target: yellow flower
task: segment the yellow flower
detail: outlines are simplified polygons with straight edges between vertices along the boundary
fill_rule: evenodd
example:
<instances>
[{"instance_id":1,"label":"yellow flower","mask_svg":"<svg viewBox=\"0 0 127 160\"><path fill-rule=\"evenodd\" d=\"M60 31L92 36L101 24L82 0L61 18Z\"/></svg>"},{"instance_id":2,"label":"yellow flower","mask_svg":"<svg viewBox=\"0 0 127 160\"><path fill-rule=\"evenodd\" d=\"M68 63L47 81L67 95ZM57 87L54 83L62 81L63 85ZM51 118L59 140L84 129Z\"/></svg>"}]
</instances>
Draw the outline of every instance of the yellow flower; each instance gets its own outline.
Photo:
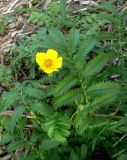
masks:
<instances>
[{"instance_id":1,"label":"yellow flower","mask_svg":"<svg viewBox=\"0 0 127 160\"><path fill-rule=\"evenodd\" d=\"M58 68L61 68L62 64L62 62L63 58L61 57L58 58L58 53L57 51L52 49L48 49L49 50L45 53L43 52L37 52L36 55L36 61L40 67L44 72L49 74L50 73L55 72L53 71L58 71Z\"/></svg>"}]
</instances>

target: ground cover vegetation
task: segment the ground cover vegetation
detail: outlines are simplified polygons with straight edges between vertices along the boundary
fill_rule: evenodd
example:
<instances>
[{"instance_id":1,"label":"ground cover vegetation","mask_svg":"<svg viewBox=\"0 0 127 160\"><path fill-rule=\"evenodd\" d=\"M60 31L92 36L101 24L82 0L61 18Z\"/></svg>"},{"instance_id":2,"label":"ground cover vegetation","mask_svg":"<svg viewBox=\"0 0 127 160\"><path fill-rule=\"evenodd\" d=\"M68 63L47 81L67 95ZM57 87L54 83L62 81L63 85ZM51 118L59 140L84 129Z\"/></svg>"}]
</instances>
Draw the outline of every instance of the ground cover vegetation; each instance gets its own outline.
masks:
<instances>
[{"instance_id":1,"label":"ground cover vegetation","mask_svg":"<svg viewBox=\"0 0 127 160\"><path fill-rule=\"evenodd\" d=\"M17 37L14 44L5 56L4 64L0 64L0 80L1 86L0 90L1 94L0 103L0 157L8 156L11 160L103 160L127 160L127 6L126 1L121 0L111 1L100 0L88 5L86 11L79 2L75 3L69 2L69 6L66 0L54 1L44 4L40 1L36 0L31 0L32 7L26 6L22 8L17 8L11 13L11 17L6 18L0 13L0 35L3 36L7 33L7 25L15 19L15 15L25 15L29 25L33 26L34 30L27 34L23 34Z\"/></svg>"}]
</instances>

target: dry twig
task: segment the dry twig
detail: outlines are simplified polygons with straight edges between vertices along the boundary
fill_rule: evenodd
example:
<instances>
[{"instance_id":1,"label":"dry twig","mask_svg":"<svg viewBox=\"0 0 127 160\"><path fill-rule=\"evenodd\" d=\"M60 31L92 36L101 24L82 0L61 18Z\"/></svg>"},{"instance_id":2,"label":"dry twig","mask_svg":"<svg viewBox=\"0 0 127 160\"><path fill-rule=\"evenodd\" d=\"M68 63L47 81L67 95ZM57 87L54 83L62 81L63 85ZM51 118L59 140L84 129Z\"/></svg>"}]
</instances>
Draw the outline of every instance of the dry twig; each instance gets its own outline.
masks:
<instances>
[{"instance_id":1,"label":"dry twig","mask_svg":"<svg viewBox=\"0 0 127 160\"><path fill-rule=\"evenodd\" d=\"M19 0L13 0L15 1L11 1L7 7L8 8L5 8L4 12L1 14L7 14L13 12L12 8L13 10L13 8L16 4L16 2L17 4Z\"/></svg>"}]
</instances>

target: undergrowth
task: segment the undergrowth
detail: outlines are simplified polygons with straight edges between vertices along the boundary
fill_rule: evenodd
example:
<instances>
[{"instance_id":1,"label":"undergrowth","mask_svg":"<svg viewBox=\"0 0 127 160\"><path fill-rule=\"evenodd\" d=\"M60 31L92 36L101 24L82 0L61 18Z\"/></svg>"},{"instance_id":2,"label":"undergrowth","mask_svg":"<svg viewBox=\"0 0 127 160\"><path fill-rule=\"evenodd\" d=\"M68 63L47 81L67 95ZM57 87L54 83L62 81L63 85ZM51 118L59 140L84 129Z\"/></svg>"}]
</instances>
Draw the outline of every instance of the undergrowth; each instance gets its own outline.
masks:
<instances>
[{"instance_id":1,"label":"undergrowth","mask_svg":"<svg viewBox=\"0 0 127 160\"><path fill-rule=\"evenodd\" d=\"M1 96L0 107L0 123L2 136L0 146L6 146L6 152L10 153L13 158L17 155L19 160L70 160L96 160L100 159L107 160L111 159L122 160L127 160L127 109L126 105L127 101L126 97L127 91L127 81L126 64L127 66L126 53L127 40L126 33L126 26L127 10L121 11L117 11L117 4L112 4L104 2L93 11L82 13L71 14L67 11L64 0L61 0L60 4L54 2L48 5L47 12L33 11L28 19L39 27L34 34L20 38L16 45L10 58L10 65L0 67L0 80L6 89ZM58 72L53 72L51 77L40 70L35 62L36 52L46 52L50 48L58 51L59 55L63 57L63 64Z\"/></svg>"}]
</instances>

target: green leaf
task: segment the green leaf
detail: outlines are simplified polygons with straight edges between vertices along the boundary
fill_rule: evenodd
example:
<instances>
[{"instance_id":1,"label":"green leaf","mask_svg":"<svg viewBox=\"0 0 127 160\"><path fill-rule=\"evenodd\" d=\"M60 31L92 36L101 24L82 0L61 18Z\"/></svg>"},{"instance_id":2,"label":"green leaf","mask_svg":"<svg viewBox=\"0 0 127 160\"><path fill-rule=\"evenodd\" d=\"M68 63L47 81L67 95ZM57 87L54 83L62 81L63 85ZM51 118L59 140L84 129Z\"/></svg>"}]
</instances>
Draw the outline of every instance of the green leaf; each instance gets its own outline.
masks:
<instances>
[{"instance_id":1,"label":"green leaf","mask_svg":"<svg viewBox=\"0 0 127 160\"><path fill-rule=\"evenodd\" d=\"M44 91L37 88L33 88L32 86L25 86L23 90L25 94L26 95L30 97L37 98L41 99L45 97L45 92Z\"/></svg>"},{"instance_id":2,"label":"green leaf","mask_svg":"<svg viewBox=\"0 0 127 160\"><path fill-rule=\"evenodd\" d=\"M36 102L38 103L33 103L31 107L33 108L31 108L33 112L37 113L38 114L45 115L43 116L52 115L53 111L52 110L49 106L49 105L44 102Z\"/></svg>"},{"instance_id":3,"label":"green leaf","mask_svg":"<svg viewBox=\"0 0 127 160\"><path fill-rule=\"evenodd\" d=\"M70 154L70 160L80 160L79 154L78 156L77 153L72 150Z\"/></svg>"},{"instance_id":4,"label":"green leaf","mask_svg":"<svg viewBox=\"0 0 127 160\"><path fill-rule=\"evenodd\" d=\"M94 99L90 106L92 112L92 110L95 110L101 107L111 104L115 101L118 96L118 94L113 93L109 93L98 97Z\"/></svg>"},{"instance_id":5,"label":"green leaf","mask_svg":"<svg viewBox=\"0 0 127 160\"><path fill-rule=\"evenodd\" d=\"M66 75L57 85L54 89L54 94L57 96L59 96L66 92L73 86L78 83L78 81L77 77L74 76L69 74L70 75Z\"/></svg>"},{"instance_id":6,"label":"green leaf","mask_svg":"<svg viewBox=\"0 0 127 160\"><path fill-rule=\"evenodd\" d=\"M115 23L116 24L117 23L117 19L115 17L114 18L112 14L105 13L101 13L97 16L100 18L107 21L108 22Z\"/></svg>"},{"instance_id":7,"label":"green leaf","mask_svg":"<svg viewBox=\"0 0 127 160\"><path fill-rule=\"evenodd\" d=\"M54 148L55 148L61 144L57 141L50 139L45 139L47 140L43 140L40 146L40 149L43 150L50 150Z\"/></svg>"},{"instance_id":8,"label":"green leaf","mask_svg":"<svg viewBox=\"0 0 127 160\"><path fill-rule=\"evenodd\" d=\"M122 126L118 129L121 131L127 133L127 126Z\"/></svg>"},{"instance_id":9,"label":"green leaf","mask_svg":"<svg viewBox=\"0 0 127 160\"><path fill-rule=\"evenodd\" d=\"M93 49L97 43L97 40L93 37L86 37L81 43L80 45L79 43L79 51L78 49L79 56L83 57L82 58L86 57L86 56L89 52L93 50Z\"/></svg>"},{"instance_id":10,"label":"green leaf","mask_svg":"<svg viewBox=\"0 0 127 160\"><path fill-rule=\"evenodd\" d=\"M82 159L86 159L87 157L88 148L87 144L82 144L81 147L81 157Z\"/></svg>"},{"instance_id":11,"label":"green leaf","mask_svg":"<svg viewBox=\"0 0 127 160\"><path fill-rule=\"evenodd\" d=\"M19 94L18 90L16 90L15 88L13 89L12 90L8 92L4 92L3 96L2 94L2 99L0 109L0 111L4 111L8 109L6 108L8 108L15 103L18 99Z\"/></svg>"},{"instance_id":12,"label":"green leaf","mask_svg":"<svg viewBox=\"0 0 127 160\"><path fill-rule=\"evenodd\" d=\"M54 104L56 108L62 106L69 104L71 105L76 101L80 101L81 99L81 97L82 99L84 95L82 90L78 89L73 90L69 91L63 95L58 97L54 100Z\"/></svg>"},{"instance_id":13,"label":"green leaf","mask_svg":"<svg viewBox=\"0 0 127 160\"><path fill-rule=\"evenodd\" d=\"M18 107L17 107L12 116L10 122L10 131L13 132L14 130L14 128L22 116L25 111L25 108L22 106Z\"/></svg>"},{"instance_id":14,"label":"green leaf","mask_svg":"<svg viewBox=\"0 0 127 160\"><path fill-rule=\"evenodd\" d=\"M60 4L61 18L63 23L65 21L67 17L66 6L66 1L64 0L60 0Z\"/></svg>"},{"instance_id":15,"label":"green leaf","mask_svg":"<svg viewBox=\"0 0 127 160\"><path fill-rule=\"evenodd\" d=\"M69 120L68 120L67 116L64 116L60 114L56 113L56 114L47 118L46 117L46 121L44 125L45 126L45 130L46 130L49 137L50 138L55 140L59 142L65 142L66 140L66 136L67 138L70 134L69 128L70 128Z\"/></svg>"},{"instance_id":16,"label":"green leaf","mask_svg":"<svg viewBox=\"0 0 127 160\"><path fill-rule=\"evenodd\" d=\"M106 82L100 82L93 84L87 89L87 93L90 95L93 95L91 94L96 95L110 93L116 93L116 94L120 92L120 86L116 83L108 81Z\"/></svg>"},{"instance_id":17,"label":"green leaf","mask_svg":"<svg viewBox=\"0 0 127 160\"><path fill-rule=\"evenodd\" d=\"M62 48L62 46L66 46L66 40L63 33L58 29L56 28L54 28L49 31L50 38L51 36L53 40L57 43L58 43L58 46L59 44Z\"/></svg>"},{"instance_id":18,"label":"green leaf","mask_svg":"<svg viewBox=\"0 0 127 160\"><path fill-rule=\"evenodd\" d=\"M99 8L102 8L108 11L109 11L115 15L118 14L117 9L118 8L114 5L109 3L105 3Z\"/></svg>"},{"instance_id":19,"label":"green leaf","mask_svg":"<svg viewBox=\"0 0 127 160\"><path fill-rule=\"evenodd\" d=\"M94 75L97 73L98 73L102 70L105 65L109 60L111 56L110 54L101 54L97 56L88 63L85 69L85 72L83 72L85 77L89 76Z\"/></svg>"},{"instance_id":20,"label":"green leaf","mask_svg":"<svg viewBox=\"0 0 127 160\"><path fill-rule=\"evenodd\" d=\"M125 9L124 11L120 13L120 17L123 19L127 18L127 10Z\"/></svg>"},{"instance_id":21,"label":"green leaf","mask_svg":"<svg viewBox=\"0 0 127 160\"><path fill-rule=\"evenodd\" d=\"M68 43L68 45L69 49L71 53L74 53L76 50L79 43L80 38L79 31L73 28L73 30L72 28L69 34Z\"/></svg>"},{"instance_id":22,"label":"green leaf","mask_svg":"<svg viewBox=\"0 0 127 160\"><path fill-rule=\"evenodd\" d=\"M40 155L39 152L37 155L37 151L33 150L35 151L31 151L26 158L26 155L24 160L44 160L45 159L43 154ZM41 157L40 158L40 156L41 156ZM21 160L22 160L22 159L21 158Z\"/></svg>"},{"instance_id":23,"label":"green leaf","mask_svg":"<svg viewBox=\"0 0 127 160\"><path fill-rule=\"evenodd\" d=\"M127 154L122 154L116 159L119 160L127 160Z\"/></svg>"},{"instance_id":24,"label":"green leaf","mask_svg":"<svg viewBox=\"0 0 127 160\"><path fill-rule=\"evenodd\" d=\"M5 145L5 144L10 142L12 139L12 138L9 133L2 132L5 134L2 134L2 137L0 141L0 145Z\"/></svg>"},{"instance_id":25,"label":"green leaf","mask_svg":"<svg viewBox=\"0 0 127 160\"><path fill-rule=\"evenodd\" d=\"M115 123L110 127L111 131L118 130L123 126L127 126L127 116L124 117L117 121L117 123Z\"/></svg>"},{"instance_id":26,"label":"green leaf","mask_svg":"<svg viewBox=\"0 0 127 160\"><path fill-rule=\"evenodd\" d=\"M8 152L12 152L18 149L19 148L20 148L24 145L25 145L23 141L21 140L17 141L14 141L10 144L9 144L7 148Z\"/></svg>"},{"instance_id":27,"label":"green leaf","mask_svg":"<svg viewBox=\"0 0 127 160\"><path fill-rule=\"evenodd\" d=\"M60 51L64 50L63 51L67 50L67 45L66 40L63 33L58 29L57 28L53 28L49 30L49 34L44 34L43 36L43 40L40 41L40 40L31 44L32 51L33 50L34 50L38 48L45 49L50 48L55 49Z\"/></svg>"},{"instance_id":28,"label":"green leaf","mask_svg":"<svg viewBox=\"0 0 127 160\"><path fill-rule=\"evenodd\" d=\"M96 34L96 39L97 37L98 41L107 40L117 40L118 39L118 35L112 32L100 32Z\"/></svg>"}]
</instances>

